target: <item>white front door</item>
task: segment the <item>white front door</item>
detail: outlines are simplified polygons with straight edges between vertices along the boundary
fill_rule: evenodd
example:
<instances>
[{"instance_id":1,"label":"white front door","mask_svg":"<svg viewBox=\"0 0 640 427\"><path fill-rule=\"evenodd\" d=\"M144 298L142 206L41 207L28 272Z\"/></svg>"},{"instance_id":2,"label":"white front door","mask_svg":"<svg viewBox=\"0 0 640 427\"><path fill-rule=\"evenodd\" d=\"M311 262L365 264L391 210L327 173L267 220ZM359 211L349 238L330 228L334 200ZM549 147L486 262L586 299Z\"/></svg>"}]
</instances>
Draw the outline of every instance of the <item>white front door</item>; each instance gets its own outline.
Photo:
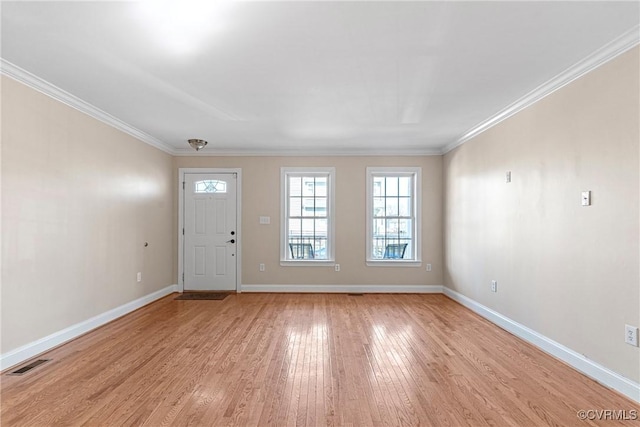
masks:
<instances>
[{"instance_id":1,"label":"white front door","mask_svg":"<svg viewBox=\"0 0 640 427\"><path fill-rule=\"evenodd\" d=\"M237 262L236 249L237 245L236 190L236 173L185 173L184 188L184 291L203 290L236 290L236 276Z\"/></svg>"}]
</instances>

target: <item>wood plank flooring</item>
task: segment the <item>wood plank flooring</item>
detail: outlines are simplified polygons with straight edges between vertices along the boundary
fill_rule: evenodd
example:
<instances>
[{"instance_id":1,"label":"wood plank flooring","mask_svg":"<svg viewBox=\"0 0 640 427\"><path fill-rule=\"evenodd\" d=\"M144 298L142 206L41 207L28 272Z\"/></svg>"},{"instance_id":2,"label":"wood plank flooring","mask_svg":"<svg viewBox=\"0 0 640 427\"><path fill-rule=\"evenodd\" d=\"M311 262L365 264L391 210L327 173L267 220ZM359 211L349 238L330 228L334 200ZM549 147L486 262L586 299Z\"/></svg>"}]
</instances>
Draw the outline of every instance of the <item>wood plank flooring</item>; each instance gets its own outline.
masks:
<instances>
[{"instance_id":1,"label":"wood plank flooring","mask_svg":"<svg viewBox=\"0 0 640 427\"><path fill-rule=\"evenodd\" d=\"M53 360L22 376L1 375L1 426L258 426L279 425L378 426L539 426L640 425L637 421L579 420L578 410L622 410L630 419L639 405L600 385L490 323L442 295L248 294L229 295L224 301L174 301L176 293L43 355Z\"/></svg>"}]
</instances>

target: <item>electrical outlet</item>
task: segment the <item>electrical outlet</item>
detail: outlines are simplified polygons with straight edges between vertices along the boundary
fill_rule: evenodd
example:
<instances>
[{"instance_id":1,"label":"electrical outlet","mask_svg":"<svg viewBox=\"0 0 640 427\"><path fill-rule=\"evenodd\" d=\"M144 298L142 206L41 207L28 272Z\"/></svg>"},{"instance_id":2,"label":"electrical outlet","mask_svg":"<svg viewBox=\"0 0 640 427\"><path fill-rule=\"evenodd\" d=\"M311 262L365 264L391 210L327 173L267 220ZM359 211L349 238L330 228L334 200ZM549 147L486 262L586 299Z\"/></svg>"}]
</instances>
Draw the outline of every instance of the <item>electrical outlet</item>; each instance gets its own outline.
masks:
<instances>
[{"instance_id":1,"label":"electrical outlet","mask_svg":"<svg viewBox=\"0 0 640 427\"><path fill-rule=\"evenodd\" d=\"M259 266L259 271L261 272L265 272L266 268L264 263L260 263Z\"/></svg>"},{"instance_id":2,"label":"electrical outlet","mask_svg":"<svg viewBox=\"0 0 640 427\"><path fill-rule=\"evenodd\" d=\"M335 271L338 272L340 271L340 264L335 264Z\"/></svg>"},{"instance_id":3,"label":"electrical outlet","mask_svg":"<svg viewBox=\"0 0 640 427\"><path fill-rule=\"evenodd\" d=\"M431 270L432 272L432 265L430 264L426 264L426 271L430 272Z\"/></svg>"},{"instance_id":4,"label":"electrical outlet","mask_svg":"<svg viewBox=\"0 0 640 427\"><path fill-rule=\"evenodd\" d=\"M497 282L496 280L492 280L491 283L491 292L497 292Z\"/></svg>"},{"instance_id":5,"label":"electrical outlet","mask_svg":"<svg viewBox=\"0 0 640 427\"><path fill-rule=\"evenodd\" d=\"M137 282L141 282L142 280L142 274L143 273L139 272L137 274Z\"/></svg>"},{"instance_id":6,"label":"electrical outlet","mask_svg":"<svg viewBox=\"0 0 640 427\"><path fill-rule=\"evenodd\" d=\"M638 345L638 328L630 325L625 325L625 342L630 345L637 347Z\"/></svg>"}]
</instances>

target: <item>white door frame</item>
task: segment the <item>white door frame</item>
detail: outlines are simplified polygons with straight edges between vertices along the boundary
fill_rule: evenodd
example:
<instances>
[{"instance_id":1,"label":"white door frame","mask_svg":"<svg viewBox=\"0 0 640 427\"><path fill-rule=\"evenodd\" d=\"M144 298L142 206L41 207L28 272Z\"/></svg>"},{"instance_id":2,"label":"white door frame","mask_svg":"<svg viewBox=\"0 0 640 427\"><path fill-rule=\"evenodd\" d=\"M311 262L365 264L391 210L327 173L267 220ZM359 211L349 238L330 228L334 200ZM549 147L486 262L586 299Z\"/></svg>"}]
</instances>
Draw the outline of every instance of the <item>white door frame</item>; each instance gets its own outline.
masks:
<instances>
[{"instance_id":1,"label":"white door frame","mask_svg":"<svg viewBox=\"0 0 640 427\"><path fill-rule=\"evenodd\" d=\"M178 278L177 276L178 290L180 293L184 292L184 237L183 233L184 223L184 190L183 185L186 173L210 173L214 174L235 173L237 177L236 186L236 248L236 292L241 293L241 273L242 267L241 257L242 233L241 226L242 210L241 212L242 202L241 192L242 186L242 168L179 168L178 181L179 194L178 201Z\"/></svg>"}]
</instances>

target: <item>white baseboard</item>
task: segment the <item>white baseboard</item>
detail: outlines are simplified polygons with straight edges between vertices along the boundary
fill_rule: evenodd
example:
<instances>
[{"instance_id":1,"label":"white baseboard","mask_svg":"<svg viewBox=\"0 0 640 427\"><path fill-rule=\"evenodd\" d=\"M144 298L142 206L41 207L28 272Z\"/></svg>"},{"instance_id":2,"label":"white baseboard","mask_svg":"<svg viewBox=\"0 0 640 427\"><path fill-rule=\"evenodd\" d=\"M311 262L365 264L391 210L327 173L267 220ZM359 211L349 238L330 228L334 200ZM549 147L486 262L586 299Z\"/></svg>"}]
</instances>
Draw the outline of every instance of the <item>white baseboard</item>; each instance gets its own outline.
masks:
<instances>
[{"instance_id":1,"label":"white baseboard","mask_svg":"<svg viewBox=\"0 0 640 427\"><path fill-rule=\"evenodd\" d=\"M90 331L114 320L165 296L178 291L178 285L171 285L167 287L125 304L81 322L45 337L0 355L0 371L17 365Z\"/></svg>"},{"instance_id":2,"label":"white baseboard","mask_svg":"<svg viewBox=\"0 0 640 427\"><path fill-rule=\"evenodd\" d=\"M621 393L635 401L640 403L640 384L622 376L551 339L463 295L447 287L443 287L443 293L450 298L480 315L503 329L532 344L549 354L563 361L577 370L600 383Z\"/></svg>"},{"instance_id":3,"label":"white baseboard","mask_svg":"<svg viewBox=\"0 0 640 427\"><path fill-rule=\"evenodd\" d=\"M248 284L241 287L242 292L307 293L442 293L502 328L566 363L582 373L640 403L640 384L626 378L535 331L447 287L436 285L278 285ZM178 285L172 285L135 300L23 346L0 355L0 371L17 365L90 331L174 292L178 292Z\"/></svg>"},{"instance_id":4,"label":"white baseboard","mask_svg":"<svg viewBox=\"0 0 640 427\"><path fill-rule=\"evenodd\" d=\"M244 284L240 287L242 292L263 292L286 293L443 293L443 287L439 285L295 285L275 284L271 285L257 284Z\"/></svg>"}]
</instances>

